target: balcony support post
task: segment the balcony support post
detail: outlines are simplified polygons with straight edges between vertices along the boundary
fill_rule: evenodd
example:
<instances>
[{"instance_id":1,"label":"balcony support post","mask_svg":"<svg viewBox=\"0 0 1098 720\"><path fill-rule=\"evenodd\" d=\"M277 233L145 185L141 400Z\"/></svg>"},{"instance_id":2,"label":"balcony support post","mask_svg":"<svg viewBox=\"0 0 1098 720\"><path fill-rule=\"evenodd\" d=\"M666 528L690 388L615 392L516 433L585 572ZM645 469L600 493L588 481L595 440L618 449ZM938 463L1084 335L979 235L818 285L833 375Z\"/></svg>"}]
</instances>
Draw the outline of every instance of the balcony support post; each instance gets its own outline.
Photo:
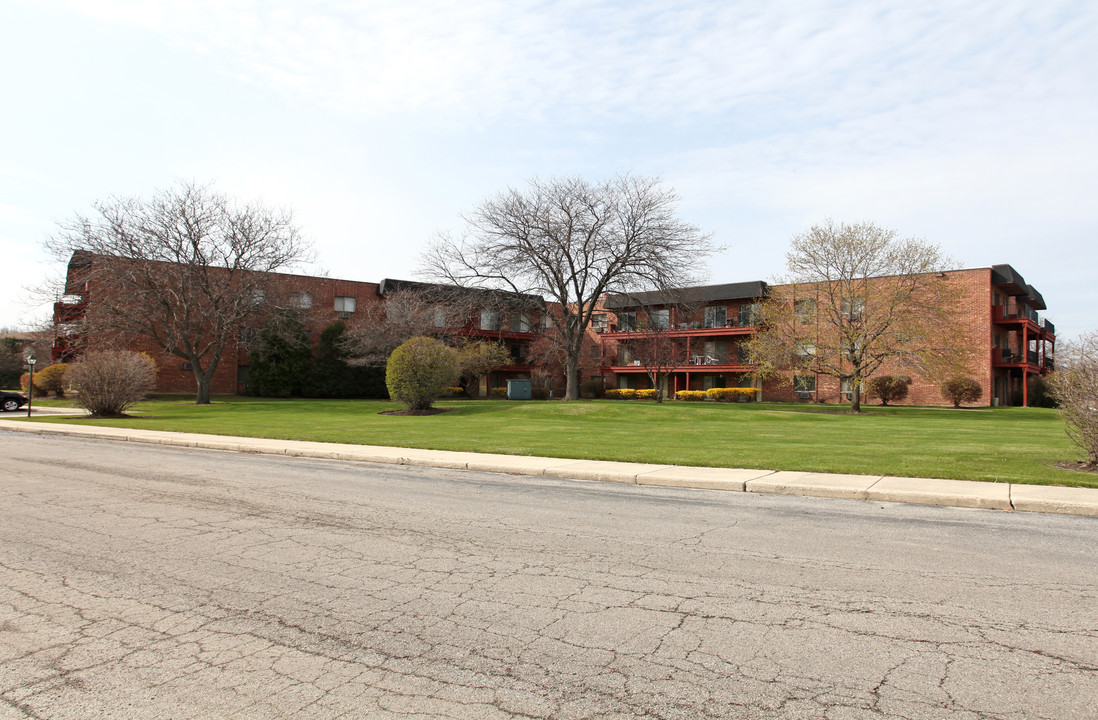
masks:
<instances>
[{"instance_id":1,"label":"balcony support post","mask_svg":"<svg viewBox=\"0 0 1098 720\"><path fill-rule=\"evenodd\" d=\"M1023 383L1023 407L1028 407L1028 377L1029 373L1028 366L1029 362L1028 339L1028 327L1024 323L1022 329L1023 373L1022 377Z\"/></svg>"}]
</instances>

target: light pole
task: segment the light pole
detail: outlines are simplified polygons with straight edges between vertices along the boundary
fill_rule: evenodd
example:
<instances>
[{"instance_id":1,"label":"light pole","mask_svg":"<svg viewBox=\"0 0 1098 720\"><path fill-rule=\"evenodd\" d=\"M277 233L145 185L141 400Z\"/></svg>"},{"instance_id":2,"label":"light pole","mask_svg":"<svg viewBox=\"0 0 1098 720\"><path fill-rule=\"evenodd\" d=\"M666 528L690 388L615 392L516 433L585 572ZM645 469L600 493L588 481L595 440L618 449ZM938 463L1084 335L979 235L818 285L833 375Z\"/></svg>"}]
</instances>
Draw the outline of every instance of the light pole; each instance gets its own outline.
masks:
<instances>
[{"instance_id":1,"label":"light pole","mask_svg":"<svg viewBox=\"0 0 1098 720\"><path fill-rule=\"evenodd\" d=\"M33 396L33 378L34 368L37 361L36 357L33 353L28 356L27 361L29 368L28 391L27 417L30 419L31 415Z\"/></svg>"}]
</instances>

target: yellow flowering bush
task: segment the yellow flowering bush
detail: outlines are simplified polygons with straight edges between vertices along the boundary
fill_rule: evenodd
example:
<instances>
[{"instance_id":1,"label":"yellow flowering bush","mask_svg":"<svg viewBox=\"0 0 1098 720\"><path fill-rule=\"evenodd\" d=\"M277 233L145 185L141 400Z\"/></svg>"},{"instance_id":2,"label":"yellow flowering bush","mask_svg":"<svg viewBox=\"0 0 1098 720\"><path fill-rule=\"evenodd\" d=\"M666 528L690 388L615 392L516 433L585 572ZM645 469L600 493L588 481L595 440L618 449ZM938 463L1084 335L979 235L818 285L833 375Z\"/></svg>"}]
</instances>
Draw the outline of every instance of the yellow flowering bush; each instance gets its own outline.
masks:
<instances>
[{"instance_id":1,"label":"yellow flowering bush","mask_svg":"<svg viewBox=\"0 0 1098 720\"><path fill-rule=\"evenodd\" d=\"M658 392L654 389L642 389L636 391L635 399L644 400L655 400Z\"/></svg>"},{"instance_id":2,"label":"yellow flowering bush","mask_svg":"<svg viewBox=\"0 0 1098 720\"><path fill-rule=\"evenodd\" d=\"M676 395L677 399L687 401L704 401L707 395L706 391L698 390L681 390L683 391L678 391Z\"/></svg>"},{"instance_id":3,"label":"yellow flowering bush","mask_svg":"<svg viewBox=\"0 0 1098 720\"><path fill-rule=\"evenodd\" d=\"M605 391L603 398L615 400L631 400L637 398L637 393L636 389L624 388L622 389L609 389Z\"/></svg>"},{"instance_id":4,"label":"yellow flowering bush","mask_svg":"<svg viewBox=\"0 0 1098 720\"><path fill-rule=\"evenodd\" d=\"M726 402L739 401L753 401L757 398L758 390L755 388L713 388L706 391L706 395L709 399Z\"/></svg>"}]
</instances>

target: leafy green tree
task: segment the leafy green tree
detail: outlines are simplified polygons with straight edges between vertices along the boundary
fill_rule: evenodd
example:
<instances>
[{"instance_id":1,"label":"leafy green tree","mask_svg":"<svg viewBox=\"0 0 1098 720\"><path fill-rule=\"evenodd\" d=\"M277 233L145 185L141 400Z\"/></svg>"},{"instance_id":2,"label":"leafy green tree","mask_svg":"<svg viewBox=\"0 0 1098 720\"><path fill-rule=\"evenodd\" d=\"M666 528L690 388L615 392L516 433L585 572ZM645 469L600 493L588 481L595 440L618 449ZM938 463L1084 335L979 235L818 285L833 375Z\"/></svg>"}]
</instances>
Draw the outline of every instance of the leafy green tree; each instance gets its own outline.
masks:
<instances>
[{"instance_id":1,"label":"leafy green tree","mask_svg":"<svg viewBox=\"0 0 1098 720\"><path fill-rule=\"evenodd\" d=\"M265 397L280 397L303 396L311 378L312 356L310 338L295 310L283 310L274 314L260 332L251 350L248 380L248 393Z\"/></svg>"},{"instance_id":2,"label":"leafy green tree","mask_svg":"<svg viewBox=\"0 0 1098 720\"><path fill-rule=\"evenodd\" d=\"M430 410L434 401L456 382L460 374L460 359L457 351L434 338L414 337L397 347L390 356L386 368L386 384L391 398L405 404L410 411L419 412Z\"/></svg>"}]
</instances>

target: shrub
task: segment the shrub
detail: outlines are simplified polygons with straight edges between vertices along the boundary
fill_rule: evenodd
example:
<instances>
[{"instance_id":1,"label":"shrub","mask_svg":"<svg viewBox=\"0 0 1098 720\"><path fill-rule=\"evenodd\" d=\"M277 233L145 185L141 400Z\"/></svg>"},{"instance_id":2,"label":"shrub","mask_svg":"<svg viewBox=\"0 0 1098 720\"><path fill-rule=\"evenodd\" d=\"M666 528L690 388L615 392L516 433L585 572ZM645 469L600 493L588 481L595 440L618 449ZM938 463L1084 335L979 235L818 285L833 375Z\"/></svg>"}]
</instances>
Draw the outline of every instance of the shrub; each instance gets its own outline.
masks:
<instances>
[{"instance_id":1,"label":"shrub","mask_svg":"<svg viewBox=\"0 0 1098 720\"><path fill-rule=\"evenodd\" d=\"M44 396L52 392L58 397L64 397L64 392L66 384L65 374L68 367L67 363L57 363L46 367L35 373L34 378L34 382L35 390Z\"/></svg>"},{"instance_id":2,"label":"shrub","mask_svg":"<svg viewBox=\"0 0 1098 720\"><path fill-rule=\"evenodd\" d=\"M547 387L536 387L531 390L533 400L549 400L551 396L551 389Z\"/></svg>"},{"instance_id":3,"label":"shrub","mask_svg":"<svg viewBox=\"0 0 1098 720\"><path fill-rule=\"evenodd\" d=\"M654 389L641 389L636 391L635 398L641 400L653 400L657 399L658 390Z\"/></svg>"},{"instance_id":4,"label":"shrub","mask_svg":"<svg viewBox=\"0 0 1098 720\"><path fill-rule=\"evenodd\" d=\"M603 396L603 381L599 378L593 378L586 381L581 382L580 387L581 397L592 399L596 399Z\"/></svg>"},{"instance_id":5,"label":"shrub","mask_svg":"<svg viewBox=\"0 0 1098 720\"><path fill-rule=\"evenodd\" d=\"M272 316L258 335L249 355L248 394L264 397L301 397L311 382L312 366L312 352L309 335L296 311L286 310Z\"/></svg>"},{"instance_id":6,"label":"shrub","mask_svg":"<svg viewBox=\"0 0 1098 720\"><path fill-rule=\"evenodd\" d=\"M953 402L955 408L959 408L961 404L974 402L982 398L982 387L978 381L972 378L959 376L948 379L942 386L941 390L943 397Z\"/></svg>"},{"instance_id":7,"label":"shrub","mask_svg":"<svg viewBox=\"0 0 1098 720\"><path fill-rule=\"evenodd\" d=\"M88 410L93 417L122 417L128 409L141 400L156 386L156 364L147 354L121 350L87 352L67 369L67 378L76 392L76 404Z\"/></svg>"},{"instance_id":8,"label":"shrub","mask_svg":"<svg viewBox=\"0 0 1098 720\"><path fill-rule=\"evenodd\" d=\"M683 391L678 391L676 395L677 399L687 401L704 401L707 397L707 391L703 391L681 390Z\"/></svg>"},{"instance_id":9,"label":"shrub","mask_svg":"<svg viewBox=\"0 0 1098 720\"><path fill-rule=\"evenodd\" d=\"M868 397L875 397L881 400L882 406L887 406L889 402L905 400L908 396L911 378L904 376L883 375L872 378L867 384Z\"/></svg>"},{"instance_id":10,"label":"shrub","mask_svg":"<svg viewBox=\"0 0 1098 720\"><path fill-rule=\"evenodd\" d=\"M619 400L631 400L636 398L638 392L634 389L628 388L624 388L620 389L607 389L603 395L604 399Z\"/></svg>"},{"instance_id":11,"label":"shrub","mask_svg":"<svg viewBox=\"0 0 1098 720\"><path fill-rule=\"evenodd\" d=\"M489 389L489 397L496 399L507 399L508 395L508 391L506 387L494 387Z\"/></svg>"},{"instance_id":12,"label":"shrub","mask_svg":"<svg viewBox=\"0 0 1098 720\"><path fill-rule=\"evenodd\" d=\"M410 411L422 411L430 409L433 403L448 387L452 387L458 378L458 360L457 353L437 339L419 336L411 338L395 349L389 357L386 368L386 384L391 398L406 405Z\"/></svg>"},{"instance_id":13,"label":"shrub","mask_svg":"<svg viewBox=\"0 0 1098 720\"><path fill-rule=\"evenodd\" d=\"M1029 378L1029 405L1044 408L1059 408L1059 403L1049 380L1041 376L1033 376Z\"/></svg>"},{"instance_id":14,"label":"shrub","mask_svg":"<svg viewBox=\"0 0 1098 720\"><path fill-rule=\"evenodd\" d=\"M368 364L352 364L349 360L346 344L347 328L343 322L335 321L324 328L320 335L319 341L313 351L312 367L309 381L304 389L306 395L310 397L355 398L388 398L385 383L385 367Z\"/></svg>"},{"instance_id":15,"label":"shrub","mask_svg":"<svg viewBox=\"0 0 1098 720\"><path fill-rule=\"evenodd\" d=\"M24 394L28 393L30 388L30 377L29 373L24 373L19 377L20 388Z\"/></svg>"},{"instance_id":16,"label":"shrub","mask_svg":"<svg viewBox=\"0 0 1098 720\"><path fill-rule=\"evenodd\" d=\"M1051 388L1059 404L1059 414L1065 423L1067 435L1087 454L1090 468L1098 467L1098 332L1093 331L1084 334L1076 341L1065 343L1057 354L1058 370L1050 376Z\"/></svg>"},{"instance_id":17,"label":"shrub","mask_svg":"<svg viewBox=\"0 0 1098 720\"><path fill-rule=\"evenodd\" d=\"M705 393L706 398L722 403L729 403L736 402L741 403L753 401L759 395L759 391L753 387L711 387ZM700 392L698 391L683 391L686 392Z\"/></svg>"},{"instance_id":18,"label":"shrub","mask_svg":"<svg viewBox=\"0 0 1098 720\"><path fill-rule=\"evenodd\" d=\"M445 394L450 397L455 398L461 397L465 396L465 389L460 386L453 386L451 387L445 388Z\"/></svg>"}]
</instances>

